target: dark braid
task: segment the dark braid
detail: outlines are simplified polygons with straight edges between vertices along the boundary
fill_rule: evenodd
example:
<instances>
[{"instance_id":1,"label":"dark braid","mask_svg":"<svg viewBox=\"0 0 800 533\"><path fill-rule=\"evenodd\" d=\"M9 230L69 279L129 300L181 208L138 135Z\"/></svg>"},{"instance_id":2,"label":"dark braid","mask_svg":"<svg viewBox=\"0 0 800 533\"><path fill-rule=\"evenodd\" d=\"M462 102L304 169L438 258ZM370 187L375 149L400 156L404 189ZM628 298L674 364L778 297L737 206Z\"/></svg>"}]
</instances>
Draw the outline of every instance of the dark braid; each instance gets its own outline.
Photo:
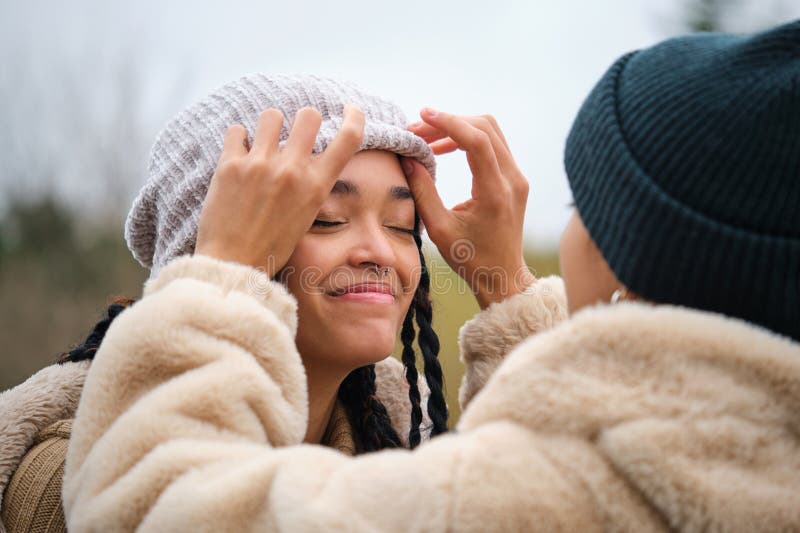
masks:
<instances>
[{"instance_id":1,"label":"dark braid","mask_svg":"<svg viewBox=\"0 0 800 533\"><path fill-rule=\"evenodd\" d=\"M364 452L376 451L385 448L394 448L401 447L400 438L392 426L390 417L384 406L376 397L375 365L371 364L352 371L345 379L339 387L338 398L342 401L359 442Z\"/></svg>"},{"instance_id":2,"label":"dark braid","mask_svg":"<svg viewBox=\"0 0 800 533\"><path fill-rule=\"evenodd\" d=\"M415 333L413 324L414 310L413 304L409 309L404 320L401 332L401 340L403 345L402 360L406 370L406 377L409 387L409 397L411 405L410 423L410 427L408 439L409 447L414 448L419 444L421 439L420 432L420 425L422 421L422 411L420 405L421 399L418 384L418 373L416 367L416 359L413 344Z\"/></svg>"},{"instance_id":3,"label":"dark braid","mask_svg":"<svg viewBox=\"0 0 800 533\"><path fill-rule=\"evenodd\" d=\"M423 257L420 237L417 233L414 237L420 252L421 272L419 287L414 296L413 305L419 332L417 341L423 356L425 377L430 390L430 396L427 407L428 414L433 424L431 437L447 432L448 411L444 394L442 369L438 357L440 346L438 337L432 327L432 307L430 299L430 277Z\"/></svg>"},{"instance_id":4,"label":"dark braid","mask_svg":"<svg viewBox=\"0 0 800 533\"><path fill-rule=\"evenodd\" d=\"M433 425L431 437L446 432L448 413L443 391L443 377L438 355L440 347L438 337L432 328L432 308L430 300L430 278L422 251L422 242L419 233L420 220L416 216L414 240L419 252L421 271L420 282L401 328L402 358L408 383L411 408L408 441L410 449L418 446L421 440L420 426L422 421L421 398L418 385L418 374L413 343L416 334L413 323L415 317L420 330L417 342L423 355L426 381L431 392L427 407ZM385 408L375 396L374 364L351 372L340 388L339 397L343 402L356 432L363 441L364 452L398 446L396 436ZM377 410L378 423L364 424L361 420L372 415ZM370 375L364 373L364 368L372 368ZM369 442L374 448L368 448Z\"/></svg>"},{"instance_id":5,"label":"dark braid","mask_svg":"<svg viewBox=\"0 0 800 533\"><path fill-rule=\"evenodd\" d=\"M61 364L69 362L75 362L93 359L110 325L117 316L128 307L133 304L135 300L128 298L121 297L115 298L106 311L106 317L97 322L93 329L83 343L76 346L68 352L62 353L58 358L57 363Z\"/></svg>"}]
</instances>

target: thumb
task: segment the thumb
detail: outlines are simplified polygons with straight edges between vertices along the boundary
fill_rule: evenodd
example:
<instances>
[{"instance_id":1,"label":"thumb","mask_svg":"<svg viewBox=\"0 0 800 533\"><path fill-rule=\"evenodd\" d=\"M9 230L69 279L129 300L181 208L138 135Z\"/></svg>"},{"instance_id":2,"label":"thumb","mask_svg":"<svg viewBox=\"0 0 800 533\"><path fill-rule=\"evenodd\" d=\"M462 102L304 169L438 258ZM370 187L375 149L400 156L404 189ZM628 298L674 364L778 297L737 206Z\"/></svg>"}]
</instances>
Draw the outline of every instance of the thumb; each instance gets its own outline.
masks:
<instances>
[{"instance_id":1,"label":"thumb","mask_svg":"<svg viewBox=\"0 0 800 533\"><path fill-rule=\"evenodd\" d=\"M415 201L416 206L423 223L427 229L429 236L433 239L432 233L437 233L437 230L443 226L449 217L449 211L444 205L436 189L433 179L425 167L415 159L403 157L401 163Z\"/></svg>"}]
</instances>

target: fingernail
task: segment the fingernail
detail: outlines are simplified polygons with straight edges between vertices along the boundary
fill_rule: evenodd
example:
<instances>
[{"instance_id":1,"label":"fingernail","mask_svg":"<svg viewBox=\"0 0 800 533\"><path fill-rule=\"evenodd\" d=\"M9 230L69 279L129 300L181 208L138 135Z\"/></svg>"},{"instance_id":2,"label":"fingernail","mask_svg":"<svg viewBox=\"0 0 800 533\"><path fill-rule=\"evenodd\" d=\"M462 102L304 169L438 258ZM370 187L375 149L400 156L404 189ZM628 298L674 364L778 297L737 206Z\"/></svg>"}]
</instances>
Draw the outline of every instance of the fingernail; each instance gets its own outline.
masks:
<instances>
[{"instance_id":1,"label":"fingernail","mask_svg":"<svg viewBox=\"0 0 800 533\"><path fill-rule=\"evenodd\" d=\"M414 172L414 165L412 161L410 159L406 158L402 158L401 163L404 172L407 177L412 175Z\"/></svg>"},{"instance_id":2,"label":"fingernail","mask_svg":"<svg viewBox=\"0 0 800 533\"><path fill-rule=\"evenodd\" d=\"M426 107L422 109L422 113L426 115L431 118L437 117L438 113L439 112L434 109L429 107Z\"/></svg>"}]
</instances>

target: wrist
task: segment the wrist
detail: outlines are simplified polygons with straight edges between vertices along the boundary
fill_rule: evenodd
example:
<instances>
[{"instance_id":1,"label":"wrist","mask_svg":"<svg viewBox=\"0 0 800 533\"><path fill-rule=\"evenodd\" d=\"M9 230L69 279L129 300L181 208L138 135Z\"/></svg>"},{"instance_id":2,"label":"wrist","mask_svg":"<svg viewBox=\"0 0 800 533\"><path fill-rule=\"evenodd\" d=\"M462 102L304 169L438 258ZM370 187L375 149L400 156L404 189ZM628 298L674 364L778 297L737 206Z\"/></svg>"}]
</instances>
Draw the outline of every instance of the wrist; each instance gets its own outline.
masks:
<instances>
[{"instance_id":1,"label":"wrist","mask_svg":"<svg viewBox=\"0 0 800 533\"><path fill-rule=\"evenodd\" d=\"M500 302L510 297L523 292L538 281L537 279L527 266L521 266L511 275L505 274L499 277L487 276L483 279L476 279L472 289L481 310L488 308L492 304Z\"/></svg>"},{"instance_id":2,"label":"wrist","mask_svg":"<svg viewBox=\"0 0 800 533\"><path fill-rule=\"evenodd\" d=\"M271 278L279 270L283 263L278 266L278 259L272 254L267 255L266 259L257 257L252 254L236 250L231 250L206 244L200 247L196 247L194 251L194 255L202 255L223 261L236 263L257 269L265 273Z\"/></svg>"}]
</instances>

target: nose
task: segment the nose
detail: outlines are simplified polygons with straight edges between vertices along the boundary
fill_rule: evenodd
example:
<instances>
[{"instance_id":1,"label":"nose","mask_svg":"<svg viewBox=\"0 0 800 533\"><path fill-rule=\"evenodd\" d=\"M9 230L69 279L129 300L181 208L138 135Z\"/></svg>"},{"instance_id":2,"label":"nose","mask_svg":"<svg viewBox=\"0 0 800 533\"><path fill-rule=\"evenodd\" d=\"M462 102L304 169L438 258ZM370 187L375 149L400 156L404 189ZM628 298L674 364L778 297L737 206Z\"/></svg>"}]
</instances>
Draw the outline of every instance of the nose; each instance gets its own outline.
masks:
<instances>
[{"instance_id":1,"label":"nose","mask_svg":"<svg viewBox=\"0 0 800 533\"><path fill-rule=\"evenodd\" d=\"M395 250L386 233L380 224L364 224L359 231L354 232L354 240L350 248L348 256L348 261L350 265L358 268L369 267L376 265L383 267L394 267L397 259Z\"/></svg>"}]
</instances>

